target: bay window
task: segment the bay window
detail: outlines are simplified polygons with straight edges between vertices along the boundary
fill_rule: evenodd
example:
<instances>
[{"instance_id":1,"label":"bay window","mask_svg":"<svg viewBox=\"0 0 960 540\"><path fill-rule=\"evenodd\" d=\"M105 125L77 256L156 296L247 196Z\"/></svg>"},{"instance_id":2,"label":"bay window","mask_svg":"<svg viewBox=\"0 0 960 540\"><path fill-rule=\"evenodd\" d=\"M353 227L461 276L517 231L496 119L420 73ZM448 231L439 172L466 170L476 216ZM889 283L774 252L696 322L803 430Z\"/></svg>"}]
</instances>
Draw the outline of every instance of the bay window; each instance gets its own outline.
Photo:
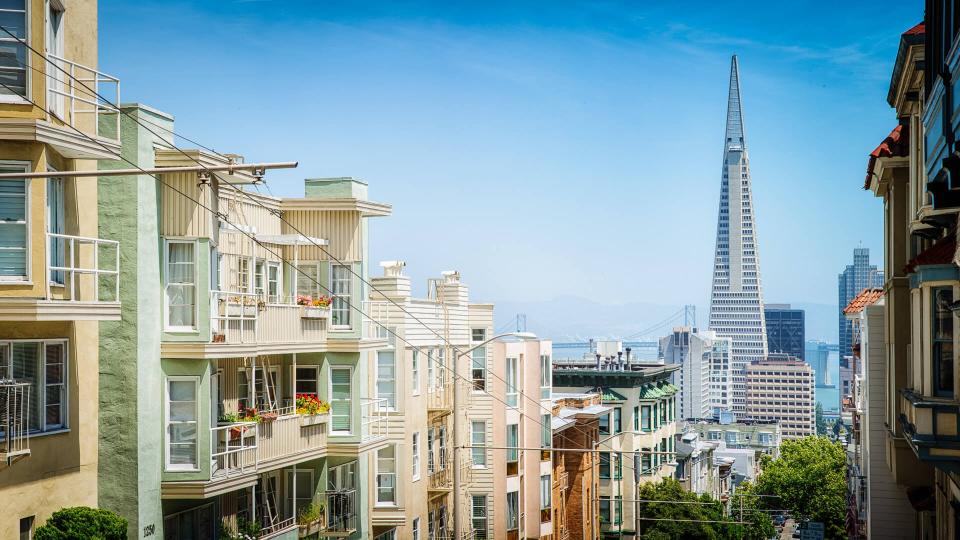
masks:
<instances>
[{"instance_id":1,"label":"bay window","mask_svg":"<svg viewBox=\"0 0 960 540\"><path fill-rule=\"evenodd\" d=\"M954 397L954 376L953 339L954 335L953 314L949 307L953 302L953 292L952 287L938 287L931 291L933 297L932 346L933 378L935 396L943 397Z\"/></svg>"},{"instance_id":2,"label":"bay window","mask_svg":"<svg viewBox=\"0 0 960 540\"><path fill-rule=\"evenodd\" d=\"M199 405L198 401L199 377L179 376L168 378L166 389L166 470L195 470L199 468L198 444L198 433Z\"/></svg>"},{"instance_id":3,"label":"bay window","mask_svg":"<svg viewBox=\"0 0 960 540\"><path fill-rule=\"evenodd\" d=\"M2 179L0 183L0 281L28 281L29 247L27 235L27 226L29 214L29 208L27 203L29 182L25 179ZM2 162L0 166L0 173L18 173L27 171L30 164ZM0 62L0 79L4 76L1 60ZM5 43L0 40L0 49L4 48Z\"/></svg>"},{"instance_id":4,"label":"bay window","mask_svg":"<svg viewBox=\"0 0 960 540\"><path fill-rule=\"evenodd\" d=\"M195 241L168 240L166 246L165 298L166 302L166 328L173 330L193 330L196 326L196 292Z\"/></svg>"}]
</instances>

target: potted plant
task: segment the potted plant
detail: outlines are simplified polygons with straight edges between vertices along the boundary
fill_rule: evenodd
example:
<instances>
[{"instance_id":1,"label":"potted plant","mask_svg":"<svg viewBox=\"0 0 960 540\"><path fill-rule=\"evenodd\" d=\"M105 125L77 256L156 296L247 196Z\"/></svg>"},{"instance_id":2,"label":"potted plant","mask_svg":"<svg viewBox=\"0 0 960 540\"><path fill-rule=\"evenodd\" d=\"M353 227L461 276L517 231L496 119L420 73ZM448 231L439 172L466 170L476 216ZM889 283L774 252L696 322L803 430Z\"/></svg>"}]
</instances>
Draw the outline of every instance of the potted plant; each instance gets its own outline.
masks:
<instances>
[{"instance_id":1,"label":"potted plant","mask_svg":"<svg viewBox=\"0 0 960 540\"><path fill-rule=\"evenodd\" d=\"M297 300L297 304L302 306L302 310L301 317L305 319L325 319L330 317L330 307L332 303L332 297L328 296L320 296L316 298L302 295L298 295Z\"/></svg>"},{"instance_id":2,"label":"potted plant","mask_svg":"<svg viewBox=\"0 0 960 540\"><path fill-rule=\"evenodd\" d=\"M250 296L242 295L236 295L230 297L226 302L225 316L230 317L237 317L252 318L256 317L258 309L258 303L256 299Z\"/></svg>"},{"instance_id":3,"label":"potted plant","mask_svg":"<svg viewBox=\"0 0 960 540\"><path fill-rule=\"evenodd\" d=\"M225 413L217 420L221 424L234 424L244 422L260 422L262 417L256 408L242 407L239 413ZM239 425L231 428L230 433L231 440L236 440L242 437L249 437L255 435L255 430L249 426L243 425Z\"/></svg>"},{"instance_id":4,"label":"potted plant","mask_svg":"<svg viewBox=\"0 0 960 540\"><path fill-rule=\"evenodd\" d=\"M330 408L329 404L321 400L314 394L297 394L296 399L296 413L302 416L302 426L316 425L325 421Z\"/></svg>"},{"instance_id":5,"label":"potted plant","mask_svg":"<svg viewBox=\"0 0 960 540\"><path fill-rule=\"evenodd\" d=\"M297 520L299 527L300 536L303 537L315 534L323 529L325 524L325 506L321 503L310 503L307 507L300 509L297 516Z\"/></svg>"}]
</instances>

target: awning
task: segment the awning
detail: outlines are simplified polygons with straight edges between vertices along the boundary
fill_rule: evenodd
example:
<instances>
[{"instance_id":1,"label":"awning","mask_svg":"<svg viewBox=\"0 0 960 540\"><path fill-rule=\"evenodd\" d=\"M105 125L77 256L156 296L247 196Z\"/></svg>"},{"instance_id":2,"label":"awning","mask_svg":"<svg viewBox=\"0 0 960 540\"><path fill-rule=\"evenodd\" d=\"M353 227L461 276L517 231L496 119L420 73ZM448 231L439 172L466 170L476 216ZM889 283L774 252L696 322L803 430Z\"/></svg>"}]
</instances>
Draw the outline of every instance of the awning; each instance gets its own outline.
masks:
<instances>
[{"instance_id":1,"label":"awning","mask_svg":"<svg viewBox=\"0 0 960 540\"><path fill-rule=\"evenodd\" d=\"M330 244L327 240L313 237L309 237L298 234L290 234L272 235L258 234L254 236L256 240L264 243L268 243L276 245L297 246L306 245L304 246L315 245L326 246Z\"/></svg>"}]
</instances>

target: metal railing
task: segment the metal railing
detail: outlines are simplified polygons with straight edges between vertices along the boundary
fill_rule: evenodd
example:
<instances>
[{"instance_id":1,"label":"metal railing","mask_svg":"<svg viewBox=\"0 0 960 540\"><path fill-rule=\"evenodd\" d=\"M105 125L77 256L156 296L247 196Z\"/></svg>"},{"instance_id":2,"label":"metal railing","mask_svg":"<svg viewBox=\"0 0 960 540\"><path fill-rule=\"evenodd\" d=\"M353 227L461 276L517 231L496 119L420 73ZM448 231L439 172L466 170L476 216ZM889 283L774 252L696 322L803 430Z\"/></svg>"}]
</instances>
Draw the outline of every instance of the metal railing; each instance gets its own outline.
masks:
<instances>
[{"instance_id":1,"label":"metal railing","mask_svg":"<svg viewBox=\"0 0 960 540\"><path fill-rule=\"evenodd\" d=\"M258 464L258 427L257 422L237 422L211 427L211 460L212 466L211 477L226 477L255 472Z\"/></svg>"},{"instance_id":2,"label":"metal railing","mask_svg":"<svg viewBox=\"0 0 960 540\"><path fill-rule=\"evenodd\" d=\"M78 125L78 119L84 115L90 115L92 119L92 128L97 137L120 144L120 118L119 109L115 106L120 100L119 79L90 67L47 53L46 58L49 64L47 71L48 116L54 115L69 126L85 131L83 126ZM101 117L110 117L110 129L101 129Z\"/></svg>"},{"instance_id":3,"label":"metal railing","mask_svg":"<svg viewBox=\"0 0 960 540\"><path fill-rule=\"evenodd\" d=\"M4 460L8 466L16 459L30 454L29 443L29 400L30 388L29 384L8 379L0 380L0 459Z\"/></svg>"},{"instance_id":4,"label":"metal railing","mask_svg":"<svg viewBox=\"0 0 960 540\"><path fill-rule=\"evenodd\" d=\"M343 489L345 490L328 491L323 494L326 502L325 507L326 521L322 531L330 533L345 533L357 531L356 489Z\"/></svg>"},{"instance_id":5,"label":"metal railing","mask_svg":"<svg viewBox=\"0 0 960 540\"><path fill-rule=\"evenodd\" d=\"M295 518L292 517L280 520L272 521L265 518L260 518L260 529L258 539L265 540L272 538L288 531L298 526ZM256 515L261 516L259 510Z\"/></svg>"},{"instance_id":6,"label":"metal railing","mask_svg":"<svg viewBox=\"0 0 960 540\"><path fill-rule=\"evenodd\" d=\"M366 440L388 436L389 428L386 404L387 398L361 398L361 405L362 428L361 435L364 440Z\"/></svg>"},{"instance_id":7,"label":"metal railing","mask_svg":"<svg viewBox=\"0 0 960 540\"><path fill-rule=\"evenodd\" d=\"M119 273L120 257L118 241L53 233L47 232L47 249L46 298L50 300L55 299L51 293L54 286L63 285L65 293L63 299L72 301L89 300L100 302L100 289L106 285L101 281L104 277L113 279L113 299L109 302L119 302ZM83 298L79 291L83 275L91 275L93 288L92 299ZM101 257L100 250L104 247L114 249L113 257L106 257L114 260L114 269L100 268ZM92 259L92 267L85 267L80 262L82 255L80 247L91 246L89 255ZM59 259L56 265L54 259Z\"/></svg>"}]
</instances>

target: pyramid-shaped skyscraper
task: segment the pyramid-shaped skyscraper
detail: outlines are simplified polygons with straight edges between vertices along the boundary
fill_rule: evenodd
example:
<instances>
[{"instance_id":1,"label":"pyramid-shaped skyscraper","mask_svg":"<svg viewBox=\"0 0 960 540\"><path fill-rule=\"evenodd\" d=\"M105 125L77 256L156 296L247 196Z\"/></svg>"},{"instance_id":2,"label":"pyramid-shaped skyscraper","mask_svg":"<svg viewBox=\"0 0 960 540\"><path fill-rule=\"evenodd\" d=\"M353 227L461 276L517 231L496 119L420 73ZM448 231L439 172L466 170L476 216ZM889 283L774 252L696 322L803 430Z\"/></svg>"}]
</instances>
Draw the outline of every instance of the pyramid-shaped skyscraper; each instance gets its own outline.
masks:
<instances>
[{"instance_id":1,"label":"pyramid-shaped skyscraper","mask_svg":"<svg viewBox=\"0 0 960 540\"><path fill-rule=\"evenodd\" d=\"M759 256L749 163L743 119L738 60L734 55L731 62L722 176L716 238L709 326L718 336L732 338L730 385L723 406L742 416L746 409L746 387L745 368L751 361L766 358L767 347Z\"/></svg>"}]
</instances>

